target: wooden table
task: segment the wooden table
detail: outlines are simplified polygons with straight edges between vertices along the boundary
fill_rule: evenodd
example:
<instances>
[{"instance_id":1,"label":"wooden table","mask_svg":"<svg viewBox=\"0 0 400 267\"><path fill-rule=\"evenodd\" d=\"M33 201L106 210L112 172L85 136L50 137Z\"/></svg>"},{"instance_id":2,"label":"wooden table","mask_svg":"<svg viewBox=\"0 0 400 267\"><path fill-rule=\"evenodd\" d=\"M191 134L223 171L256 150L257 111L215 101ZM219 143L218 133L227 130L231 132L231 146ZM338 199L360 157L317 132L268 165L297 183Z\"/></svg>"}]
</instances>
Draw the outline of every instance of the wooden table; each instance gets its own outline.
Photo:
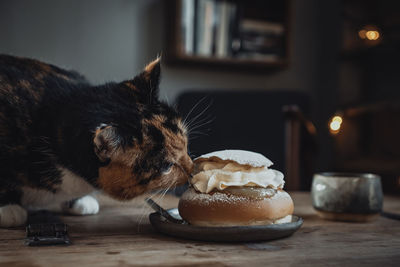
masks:
<instances>
[{"instance_id":1,"label":"wooden table","mask_svg":"<svg viewBox=\"0 0 400 267\"><path fill-rule=\"evenodd\" d=\"M295 203L295 213L304 218L304 223L301 229L289 238L267 242L255 243L242 243L236 244L203 242L177 239L157 233L148 222L148 215L151 211L143 204L143 197L128 203L120 203L102 198L103 205L100 214L92 216L64 216L63 220L70 225L70 235L74 245L58 247L27 247L23 245L24 229L0 229L0 266L141 266L243 266L315 266L352 266L356 265L379 266L400 266L400 222L382 217L371 223L352 223L325 221L318 218L311 206L309 193L291 193ZM385 197L385 210L400 213L400 198ZM178 199L172 196L166 196L162 202L164 206L169 208L176 207Z\"/></svg>"}]
</instances>

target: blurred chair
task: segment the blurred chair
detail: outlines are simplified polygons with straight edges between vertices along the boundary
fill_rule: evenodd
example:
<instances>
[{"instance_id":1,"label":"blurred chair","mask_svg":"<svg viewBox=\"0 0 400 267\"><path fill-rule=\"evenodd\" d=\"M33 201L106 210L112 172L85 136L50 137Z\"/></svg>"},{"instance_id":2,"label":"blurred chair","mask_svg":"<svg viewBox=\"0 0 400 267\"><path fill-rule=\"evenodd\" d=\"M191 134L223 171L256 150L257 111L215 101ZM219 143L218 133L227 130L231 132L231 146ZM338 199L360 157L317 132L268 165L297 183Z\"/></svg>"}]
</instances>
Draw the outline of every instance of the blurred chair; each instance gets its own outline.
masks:
<instances>
[{"instance_id":1,"label":"blurred chair","mask_svg":"<svg viewBox=\"0 0 400 267\"><path fill-rule=\"evenodd\" d=\"M242 91L209 91L193 91L182 93L177 99L177 106L180 113L186 120L190 127L189 142L189 150L193 158L214 151L228 149L240 149L258 152L266 156L274 162L274 168L285 173L286 189L291 190L309 190L313 171L313 157L315 153L315 127L306 119L305 115L310 111L310 99L308 95L302 92L284 91L254 91L250 90Z\"/></svg>"},{"instance_id":2,"label":"blurred chair","mask_svg":"<svg viewBox=\"0 0 400 267\"><path fill-rule=\"evenodd\" d=\"M400 194L400 100L394 99L390 101L350 106L337 112L342 118L343 122L338 130L332 134L334 140L335 156L335 170L345 172L369 172L379 174L382 178L383 189L385 193Z\"/></svg>"}]
</instances>

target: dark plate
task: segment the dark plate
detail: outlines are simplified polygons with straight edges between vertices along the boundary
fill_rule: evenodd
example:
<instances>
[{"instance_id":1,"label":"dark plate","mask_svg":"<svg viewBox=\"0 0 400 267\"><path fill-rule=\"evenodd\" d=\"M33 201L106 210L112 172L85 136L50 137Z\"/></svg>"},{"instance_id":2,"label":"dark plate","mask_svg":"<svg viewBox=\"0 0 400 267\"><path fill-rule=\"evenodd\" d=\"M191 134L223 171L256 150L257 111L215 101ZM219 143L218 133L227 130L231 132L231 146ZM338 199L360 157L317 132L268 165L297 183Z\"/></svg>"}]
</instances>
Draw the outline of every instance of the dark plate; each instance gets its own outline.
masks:
<instances>
[{"instance_id":1,"label":"dark plate","mask_svg":"<svg viewBox=\"0 0 400 267\"><path fill-rule=\"evenodd\" d=\"M292 222L288 223L267 225L247 226L219 227L211 227L195 226L188 224L179 224L168 221L157 212L150 214L149 218L151 223L156 230L167 235L187 239L207 241L230 242L238 242L261 241L277 239L289 236L299 229L303 223L303 219L295 215L292 216ZM168 211L172 216L178 219L181 219L177 208L168 210Z\"/></svg>"}]
</instances>

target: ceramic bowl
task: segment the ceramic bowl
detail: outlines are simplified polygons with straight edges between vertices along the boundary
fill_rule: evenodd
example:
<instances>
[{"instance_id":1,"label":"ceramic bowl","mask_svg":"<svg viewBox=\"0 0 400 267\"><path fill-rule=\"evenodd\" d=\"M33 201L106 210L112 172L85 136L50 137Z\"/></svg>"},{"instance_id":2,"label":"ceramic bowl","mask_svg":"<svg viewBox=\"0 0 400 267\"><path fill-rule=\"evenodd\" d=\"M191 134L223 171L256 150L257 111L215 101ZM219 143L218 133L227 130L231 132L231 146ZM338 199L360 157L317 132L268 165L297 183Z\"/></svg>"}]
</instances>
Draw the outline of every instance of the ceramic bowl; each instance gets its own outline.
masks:
<instances>
[{"instance_id":1,"label":"ceramic bowl","mask_svg":"<svg viewBox=\"0 0 400 267\"><path fill-rule=\"evenodd\" d=\"M313 206L321 217L328 219L350 221L367 221L373 219L381 212L383 204L383 196L381 183L381 179L377 174L361 173L330 173L318 173L314 175L312 185L311 193Z\"/></svg>"}]
</instances>

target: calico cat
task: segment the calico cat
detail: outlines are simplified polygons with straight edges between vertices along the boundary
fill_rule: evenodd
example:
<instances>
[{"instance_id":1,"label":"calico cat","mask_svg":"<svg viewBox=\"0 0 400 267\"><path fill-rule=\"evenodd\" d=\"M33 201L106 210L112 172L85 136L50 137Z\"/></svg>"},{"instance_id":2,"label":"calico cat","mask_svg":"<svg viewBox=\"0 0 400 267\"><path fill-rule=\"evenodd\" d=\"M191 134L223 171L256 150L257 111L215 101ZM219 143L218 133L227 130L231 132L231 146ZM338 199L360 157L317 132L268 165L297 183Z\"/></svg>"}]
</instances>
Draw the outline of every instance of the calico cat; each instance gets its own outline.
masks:
<instances>
[{"instance_id":1,"label":"calico cat","mask_svg":"<svg viewBox=\"0 0 400 267\"><path fill-rule=\"evenodd\" d=\"M73 71L67 71L52 65L35 60L4 55L0 55L0 227L10 227L25 224L28 209L63 209L73 214L96 214L99 209L96 199L89 195L93 190L99 190L119 200L127 200L150 190L175 186L185 182L192 170L193 163L187 152L187 130L180 117L174 109L158 100L158 89L160 78L160 59L153 61L138 75L131 80L99 86L91 86L84 77Z\"/></svg>"}]
</instances>

